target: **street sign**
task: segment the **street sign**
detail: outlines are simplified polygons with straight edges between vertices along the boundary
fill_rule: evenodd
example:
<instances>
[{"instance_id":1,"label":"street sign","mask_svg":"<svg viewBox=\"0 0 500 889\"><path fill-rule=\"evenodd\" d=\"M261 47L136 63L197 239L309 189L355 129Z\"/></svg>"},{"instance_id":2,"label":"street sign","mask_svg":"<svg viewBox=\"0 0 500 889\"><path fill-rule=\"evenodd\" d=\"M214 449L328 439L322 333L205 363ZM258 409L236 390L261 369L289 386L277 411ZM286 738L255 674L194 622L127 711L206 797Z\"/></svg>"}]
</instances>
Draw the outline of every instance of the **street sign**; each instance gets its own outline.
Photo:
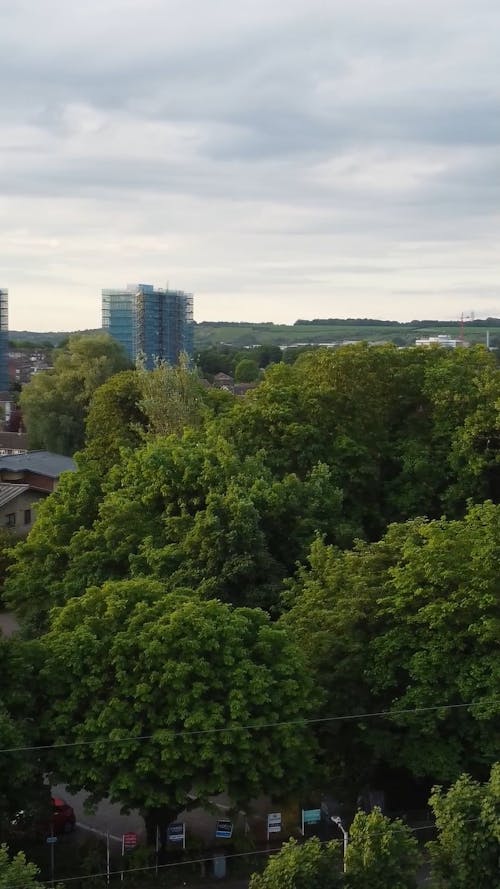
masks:
<instances>
[{"instance_id":1,"label":"street sign","mask_svg":"<svg viewBox=\"0 0 500 889\"><path fill-rule=\"evenodd\" d=\"M269 835L273 833L280 833L282 829L282 818L281 813L270 813L267 817L267 837L269 840Z\"/></svg>"},{"instance_id":2,"label":"street sign","mask_svg":"<svg viewBox=\"0 0 500 889\"><path fill-rule=\"evenodd\" d=\"M47 836L46 839L46 843L50 845L52 844L56 844L58 840L57 836Z\"/></svg>"},{"instance_id":3,"label":"street sign","mask_svg":"<svg viewBox=\"0 0 500 889\"><path fill-rule=\"evenodd\" d=\"M302 819L301 832L304 837L305 824L315 824L321 822L321 809L319 808L315 809L306 810L302 809Z\"/></svg>"},{"instance_id":4,"label":"street sign","mask_svg":"<svg viewBox=\"0 0 500 889\"><path fill-rule=\"evenodd\" d=\"M182 843L185 847L185 823L181 822L172 822L167 829L167 842L176 843Z\"/></svg>"},{"instance_id":5,"label":"street sign","mask_svg":"<svg viewBox=\"0 0 500 889\"><path fill-rule=\"evenodd\" d=\"M136 833L127 833L122 835L122 852L126 852L132 850L137 846L138 838Z\"/></svg>"},{"instance_id":6,"label":"street sign","mask_svg":"<svg viewBox=\"0 0 500 889\"><path fill-rule=\"evenodd\" d=\"M232 837L233 829L233 823L228 820L218 820L216 826L216 838L230 839Z\"/></svg>"},{"instance_id":7,"label":"street sign","mask_svg":"<svg viewBox=\"0 0 500 889\"><path fill-rule=\"evenodd\" d=\"M310 810L303 810L303 816L304 824L313 824L321 822L321 809L312 809Z\"/></svg>"}]
</instances>

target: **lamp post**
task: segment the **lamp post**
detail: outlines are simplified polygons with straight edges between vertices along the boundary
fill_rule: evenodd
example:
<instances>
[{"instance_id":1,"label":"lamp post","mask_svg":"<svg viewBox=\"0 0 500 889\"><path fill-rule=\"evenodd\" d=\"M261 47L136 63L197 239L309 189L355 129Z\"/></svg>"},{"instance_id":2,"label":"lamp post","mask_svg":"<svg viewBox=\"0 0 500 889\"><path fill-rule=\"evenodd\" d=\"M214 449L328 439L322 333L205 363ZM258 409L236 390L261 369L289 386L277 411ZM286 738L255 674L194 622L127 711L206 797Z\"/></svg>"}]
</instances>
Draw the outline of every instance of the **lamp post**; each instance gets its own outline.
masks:
<instances>
[{"instance_id":1,"label":"lamp post","mask_svg":"<svg viewBox=\"0 0 500 889\"><path fill-rule=\"evenodd\" d=\"M349 836L347 831L343 826L341 818L338 816L331 816L330 819L339 829L342 833L343 837L343 868L344 874L346 871L346 856L348 841Z\"/></svg>"}]
</instances>

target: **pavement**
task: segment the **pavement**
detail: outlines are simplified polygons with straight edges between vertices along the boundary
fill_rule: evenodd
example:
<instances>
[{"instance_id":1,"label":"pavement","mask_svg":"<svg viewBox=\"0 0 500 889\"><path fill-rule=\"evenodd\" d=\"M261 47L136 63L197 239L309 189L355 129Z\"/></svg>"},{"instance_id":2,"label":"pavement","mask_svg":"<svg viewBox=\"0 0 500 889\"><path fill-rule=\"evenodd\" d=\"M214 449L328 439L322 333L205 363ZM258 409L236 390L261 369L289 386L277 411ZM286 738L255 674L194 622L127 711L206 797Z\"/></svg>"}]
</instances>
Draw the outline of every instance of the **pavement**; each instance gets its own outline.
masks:
<instances>
[{"instance_id":1,"label":"pavement","mask_svg":"<svg viewBox=\"0 0 500 889\"><path fill-rule=\"evenodd\" d=\"M2 634L8 638L12 636L16 632L20 629L19 624L17 620L13 614L9 612L0 612L0 636Z\"/></svg>"}]
</instances>

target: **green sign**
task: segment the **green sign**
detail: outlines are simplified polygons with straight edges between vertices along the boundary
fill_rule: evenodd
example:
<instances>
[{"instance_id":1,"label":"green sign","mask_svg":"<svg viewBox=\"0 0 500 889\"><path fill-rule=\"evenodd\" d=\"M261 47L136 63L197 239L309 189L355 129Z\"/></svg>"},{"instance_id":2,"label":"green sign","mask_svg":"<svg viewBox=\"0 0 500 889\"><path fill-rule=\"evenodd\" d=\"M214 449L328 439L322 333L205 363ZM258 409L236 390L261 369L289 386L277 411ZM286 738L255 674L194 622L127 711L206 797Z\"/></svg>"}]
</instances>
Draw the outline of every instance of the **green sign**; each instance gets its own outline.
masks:
<instances>
[{"instance_id":1,"label":"green sign","mask_svg":"<svg viewBox=\"0 0 500 889\"><path fill-rule=\"evenodd\" d=\"M313 824L321 822L321 809L317 808L319 809L303 810L303 824Z\"/></svg>"}]
</instances>

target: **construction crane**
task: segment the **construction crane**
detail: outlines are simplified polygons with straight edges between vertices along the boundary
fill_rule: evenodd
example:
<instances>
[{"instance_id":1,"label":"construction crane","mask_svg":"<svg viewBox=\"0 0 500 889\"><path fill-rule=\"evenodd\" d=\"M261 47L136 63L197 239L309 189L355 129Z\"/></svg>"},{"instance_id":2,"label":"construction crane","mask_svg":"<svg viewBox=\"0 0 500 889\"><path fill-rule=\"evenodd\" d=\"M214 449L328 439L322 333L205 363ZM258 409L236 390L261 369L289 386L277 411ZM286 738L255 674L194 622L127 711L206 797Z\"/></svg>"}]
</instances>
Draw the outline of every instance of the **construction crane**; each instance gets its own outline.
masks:
<instances>
[{"instance_id":1,"label":"construction crane","mask_svg":"<svg viewBox=\"0 0 500 889\"><path fill-rule=\"evenodd\" d=\"M465 314L462 311L460 318L460 341L463 346L464 342L464 325L465 321L474 321L474 312L472 312Z\"/></svg>"}]
</instances>

